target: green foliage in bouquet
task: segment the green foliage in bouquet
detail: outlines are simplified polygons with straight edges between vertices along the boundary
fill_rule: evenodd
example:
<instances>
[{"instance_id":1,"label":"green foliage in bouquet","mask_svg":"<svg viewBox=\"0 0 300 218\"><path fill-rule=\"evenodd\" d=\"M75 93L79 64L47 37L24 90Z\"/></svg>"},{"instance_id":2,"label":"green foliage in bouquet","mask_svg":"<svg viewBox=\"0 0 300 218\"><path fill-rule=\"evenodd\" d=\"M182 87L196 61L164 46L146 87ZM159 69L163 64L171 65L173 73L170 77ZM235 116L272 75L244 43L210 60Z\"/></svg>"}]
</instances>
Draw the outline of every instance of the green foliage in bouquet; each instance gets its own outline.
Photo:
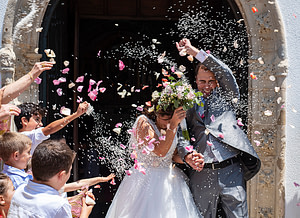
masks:
<instances>
[{"instance_id":1,"label":"green foliage in bouquet","mask_svg":"<svg viewBox=\"0 0 300 218\"><path fill-rule=\"evenodd\" d=\"M181 78L180 80L176 81L174 77L171 76L168 79L171 81L163 83L164 87L164 89L160 92L156 92L158 91L153 92L152 97L154 99L159 98L157 108L156 106L156 111L160 110L161 109L165 111L166 109L171 107L172 111L179 107L182 106L184 110L187 110L193 107L195 103L199 105L203 106L203 102L201 100L201 96L203 96L202 92L195 92L195 91L189 83L187 79L185 78Z\"/></svg>"}]
</instances>

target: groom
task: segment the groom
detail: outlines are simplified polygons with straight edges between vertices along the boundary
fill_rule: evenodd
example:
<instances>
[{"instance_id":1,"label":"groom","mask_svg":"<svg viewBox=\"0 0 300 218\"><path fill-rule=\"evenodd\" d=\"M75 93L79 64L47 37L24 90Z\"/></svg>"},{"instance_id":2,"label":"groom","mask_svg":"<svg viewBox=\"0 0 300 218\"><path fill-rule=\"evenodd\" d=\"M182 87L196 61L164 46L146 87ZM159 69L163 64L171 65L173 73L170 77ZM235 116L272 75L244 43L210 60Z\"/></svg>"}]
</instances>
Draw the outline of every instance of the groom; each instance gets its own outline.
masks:
<instances>
[{"instance_id":1,"label":"groom","mask_svg":"<svg viewBox=\"0 0 300 218\"><path fill-rule=\"evenodd\" d=\"M195 150L193 153L189 153L185 148L188 142L180 141L178 145L178 150L179 154L184 161L192 167L190 175L190 187L197 206L205 218L215 218L216 216L218 203L220 202L227 217L249 217L248 214L246 190L246 181L250 179L259 172L261 163L255 151L244 132L239 127L235 116L234 107L238 100L239 96L239 89L231 70L222 62L211 55L199 50L192 46L188 39L183 39L178 43L176 43L177 49L193 56L201 62L196 69L196 81L197 87L203 94L204 107L196 105L188 111L186 118L190 136L196 138L192 144ZM204 156L204 164L202 164Z\"/></svg>"}]
</instances>

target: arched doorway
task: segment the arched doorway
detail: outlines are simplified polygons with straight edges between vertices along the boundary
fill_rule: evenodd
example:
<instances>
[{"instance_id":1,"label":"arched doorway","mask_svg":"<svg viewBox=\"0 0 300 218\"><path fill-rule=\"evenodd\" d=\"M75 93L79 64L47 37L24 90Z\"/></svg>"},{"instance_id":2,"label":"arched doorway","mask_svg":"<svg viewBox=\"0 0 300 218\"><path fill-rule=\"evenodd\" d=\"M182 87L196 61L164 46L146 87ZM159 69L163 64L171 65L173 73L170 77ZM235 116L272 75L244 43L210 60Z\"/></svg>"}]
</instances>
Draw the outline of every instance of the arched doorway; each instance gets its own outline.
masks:
<instances>
[{"instance_id":1,"label":"arched doorway","mask_svg":"<svg viewBox=\"0 0 300 218\"><path fill-rule=\"evenodd\" d=\"M131 120L137 112L133 105L142 105L151 98L151 94L156 88L158 82L156 77L163 67L168 70L172 65L168 64L162 65L157 62L157 57L165 51L167 56L174 65L182 64L187 67L189 80L193 82L195 64L178 55L174 43L183 37L189 37L195 46L211 51L225 61L233 70L241 88L243 102L238 112L245 122L247 118L248 82L248 66L246 61L248 57L248 37L237 6L223 1L212 2L206 1L189 1L178 4L171 1L90 1L50 1L42 26L46 29L41 33L40 44L40 51L49 48L56 51L56 68L51 72L44 75L44 82L40 88L40 99L46 106L50 107L55 104L57 108L64 106L76 108L76 100L79 96L91 102L96 112L100 113L102 129L97 127L99 123L87 116L60 132L70 142L74 142L74 148L79 154L79 159L74 168L74 177L79 178L89 176L106 176L109 172L105 164L109 165L110 170L118 170L111 162L107 163L97 159L106 155L101 142L111 137L121 137L111 131L116 123ZM93 213L95 217L104 216L117 187L103 184L100 193L95 193L98 198L98 206ZM52 84L52 80L62 76L66 77L68 82L75 81L78 76L85 76L83 92L78 92L75 88L68 89L68 83L60 85L64 92L60 98L55 91L59 87ZM102 81L101 85L106 88L105 92L100 94L95 103L89 99L86 92L89 86L89 80ZM63 64L65 60L70 62L68 75L62 75ZM50 110L48 117L49 122L57 116L57 110ZM118 70L118 60L122 60L125 64L124 70ZM116 143L126 143L126 137L122 137ZM115 159L120 157L116 154Z\"/></svg>"}]
</instances>

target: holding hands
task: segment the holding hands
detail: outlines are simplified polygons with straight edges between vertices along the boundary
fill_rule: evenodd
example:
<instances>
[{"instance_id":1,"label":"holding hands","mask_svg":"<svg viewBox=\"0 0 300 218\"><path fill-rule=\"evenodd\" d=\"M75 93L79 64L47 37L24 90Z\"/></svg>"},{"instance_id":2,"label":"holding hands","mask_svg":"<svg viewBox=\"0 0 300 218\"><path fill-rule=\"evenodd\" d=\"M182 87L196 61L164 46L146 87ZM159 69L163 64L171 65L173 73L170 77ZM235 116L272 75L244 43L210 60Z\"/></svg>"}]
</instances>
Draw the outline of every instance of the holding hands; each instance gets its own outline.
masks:
<instances>
[{"instance_id":1,"label":"holding hands","mask_svg":"<svg viewBox=\"0 0 300 218\"><path fill-rule=\"evenodd\" d=\"M204 165L204 156L202 154L195 151L192 152L194 153L191 153L185 156L185 162L190 165L193 169L197 171L201 171L203 169Z\"/></svg>"}]
</instances>

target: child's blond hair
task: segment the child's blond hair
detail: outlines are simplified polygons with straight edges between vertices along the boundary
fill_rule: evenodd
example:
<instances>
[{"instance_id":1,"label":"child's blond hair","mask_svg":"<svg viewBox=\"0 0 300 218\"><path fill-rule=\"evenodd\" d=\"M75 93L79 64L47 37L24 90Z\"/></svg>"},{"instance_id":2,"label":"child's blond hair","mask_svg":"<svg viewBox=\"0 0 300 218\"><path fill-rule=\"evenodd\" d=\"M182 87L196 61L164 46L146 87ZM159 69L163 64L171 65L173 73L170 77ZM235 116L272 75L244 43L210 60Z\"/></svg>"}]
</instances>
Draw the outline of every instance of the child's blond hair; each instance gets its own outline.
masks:
<instances>
[{"instance_id":1,"label":"child's blond hair","mask_svg":"<svg viewBox=\"0 0 300 218\"><path fill-rule=\"evenodd\" d=\"M22 134L15 132L7 132L0 136L0 156L4 162L7 162L11 156L14 152L19 151L20 154L23 153L24 149L26 149L30 144L31 146L32 142L30 138Z\"/></svg>"}]
</instances>

